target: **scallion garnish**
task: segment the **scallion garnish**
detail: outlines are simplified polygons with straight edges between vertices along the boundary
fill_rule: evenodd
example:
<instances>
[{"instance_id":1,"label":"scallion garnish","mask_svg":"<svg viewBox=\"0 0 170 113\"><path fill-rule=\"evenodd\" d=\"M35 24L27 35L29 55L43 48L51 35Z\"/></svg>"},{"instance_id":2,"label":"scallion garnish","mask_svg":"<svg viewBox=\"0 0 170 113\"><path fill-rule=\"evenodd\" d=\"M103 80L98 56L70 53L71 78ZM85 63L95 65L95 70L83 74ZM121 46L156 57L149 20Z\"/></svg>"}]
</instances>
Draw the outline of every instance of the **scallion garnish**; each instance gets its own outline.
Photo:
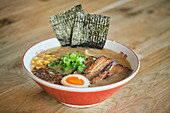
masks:
<instances>
[{"instance_id":1,"label":"scallion garnish","mask_svg":"<svg viewBox=\"0 0 170 113\"><path fill-rule=\"evenodd\" d=\"M49 74L54 75L54 73L50 71Z\"/></svg>"},{"instance_id":2,"label":"scallion garnish","mask_svg":"<svg viewBox=\"0 0 170 113\"><path fill-rule=\"evenodd\" d=\"M94 57L92 63L97 59L95 58Z\"/></svg>"},{"instance_id":3,"label":"scallion garnish","mask_svg":"<svg viewBox=\"0 0 170 113\"><path fill-rule=\"evenodd\" d=\"M77 53L77 54L70 52L69 52L64 56L63 56L59 59L57 61L53 61L47 65L49 66L47 67L51 68L57 66L57 65L61 66L61 68L63 71L64 72L71 69L73 70L77 68L78 71L80 72L84 71L85 67L86 68L84 64L84 63L86 60L87 55L81 54L80 55L78 50Z\"/></svg>"}]
</instances>

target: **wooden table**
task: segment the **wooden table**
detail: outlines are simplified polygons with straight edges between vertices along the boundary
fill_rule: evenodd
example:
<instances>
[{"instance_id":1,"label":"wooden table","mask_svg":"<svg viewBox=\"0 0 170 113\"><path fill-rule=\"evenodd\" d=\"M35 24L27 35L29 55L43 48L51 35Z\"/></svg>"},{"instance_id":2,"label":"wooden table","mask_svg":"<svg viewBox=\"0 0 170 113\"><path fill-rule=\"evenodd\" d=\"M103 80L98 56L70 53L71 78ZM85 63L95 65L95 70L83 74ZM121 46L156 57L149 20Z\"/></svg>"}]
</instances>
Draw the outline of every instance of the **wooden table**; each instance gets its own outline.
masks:
<instances>
[{"instance_id":1,"label":"wooden table","mask_svg":"<svg viewBox=\"0 0 170 113\"><path fill-rule=\"evenodd\" d=\"M170 35L170 0L76 0L73 1L69 0L26 0L1 0L0 3L0 113L166 113L170 112ZM49 16L67 10L81 2L85 12L93 14L94 13L109 16L111 17L111 24L109 30L108 38L115 40L127 46L136 52L140 58L141 63L141 67L138 74L129 82L108 99L94 107L81 109L68 107L58 102L52 98L37 85L27 74L22 67L21 59L24 53L28 48L36 43L49 38L56 37L49 22Z\"/></svg>"}]
</instances>

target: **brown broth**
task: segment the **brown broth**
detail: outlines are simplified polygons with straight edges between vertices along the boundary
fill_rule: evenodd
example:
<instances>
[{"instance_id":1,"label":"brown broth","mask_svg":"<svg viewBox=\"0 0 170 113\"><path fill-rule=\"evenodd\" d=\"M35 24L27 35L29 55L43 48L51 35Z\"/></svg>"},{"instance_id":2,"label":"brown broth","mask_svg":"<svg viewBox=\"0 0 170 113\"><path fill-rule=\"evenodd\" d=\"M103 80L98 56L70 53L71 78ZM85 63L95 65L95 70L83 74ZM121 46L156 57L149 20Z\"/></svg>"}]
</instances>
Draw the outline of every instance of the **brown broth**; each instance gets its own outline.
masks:
<instances>
[{"instance_id":1,"label":"brown broth","mask_svg":"<svg viewBox=\"0 0 170 113\"><path fill-rule=\"evenodd\" d=\"M36 56L37 57L35 61L33 57L34 63L34 67L32 62L33 69L32 67L32 70L33 74L40 78L49 82L57 84L61 84L61 79L67 74L63 75L58 73L60 71L58 70L54 70L48 69L48 65L43 63L46 61L50 62L55 60L55 61L62 56L65 56L68 52L72 52L76 54L78 50L80 54L83 54L89 56L99 57L103 55L114 60L117 64L120 64L126 67L131 68L130 64L126 59L125 57L124 57L120 54L109 49L103 48L105 49L100 50L98 49L84 48L80 48L62 47L57 47L45 51L41 53ZM105 81L99 81L98 84L93 84L90 86L96 86L109 84L120 81L121 80L125 79L125 78L130 75L121 75L118 73L113 76L114 77L109 77L109 79L105 79ZM40 59L43 59L40 63L36 64ZM49 70L52 74L53 72L52 76L49 72ZM52 60L49 61L50 57ZM55 68L59 69L58 67ZM37 68L38 67L40 68Z\"/></svg>"}]
</instances>

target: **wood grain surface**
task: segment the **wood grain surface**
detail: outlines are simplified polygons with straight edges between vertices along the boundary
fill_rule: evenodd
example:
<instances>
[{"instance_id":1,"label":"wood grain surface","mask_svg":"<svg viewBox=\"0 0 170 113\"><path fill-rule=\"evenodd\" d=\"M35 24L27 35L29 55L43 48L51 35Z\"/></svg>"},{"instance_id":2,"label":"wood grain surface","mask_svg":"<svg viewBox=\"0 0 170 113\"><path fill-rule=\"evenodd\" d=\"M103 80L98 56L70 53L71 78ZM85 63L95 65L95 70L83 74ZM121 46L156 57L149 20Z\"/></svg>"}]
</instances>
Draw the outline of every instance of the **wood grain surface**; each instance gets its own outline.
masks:
<instances>
[{"instance_id":1,"label":"wood grain surface","mask_svg":"<svg viewBox=\"0 0 170 113\"><path fill-rule=\"evenodd\" d=\"M170 113L170 38L170 0L0 0L0 113ZM81 109L68 107L58 102L52 98L37 85L27 74L22 67L21 60L24 53L29 47L40 41L54 37L55 35L49 21L49 16L69 9L78 4L82 4L85 12L93 14L94 13L109 16L111 17L111 24L109 30L108 38L115 40L127 46L136 52L140 58L141 62L141 67L138 74L134 78L105 101L93 107Z\"/></svg>"}]
</instances>

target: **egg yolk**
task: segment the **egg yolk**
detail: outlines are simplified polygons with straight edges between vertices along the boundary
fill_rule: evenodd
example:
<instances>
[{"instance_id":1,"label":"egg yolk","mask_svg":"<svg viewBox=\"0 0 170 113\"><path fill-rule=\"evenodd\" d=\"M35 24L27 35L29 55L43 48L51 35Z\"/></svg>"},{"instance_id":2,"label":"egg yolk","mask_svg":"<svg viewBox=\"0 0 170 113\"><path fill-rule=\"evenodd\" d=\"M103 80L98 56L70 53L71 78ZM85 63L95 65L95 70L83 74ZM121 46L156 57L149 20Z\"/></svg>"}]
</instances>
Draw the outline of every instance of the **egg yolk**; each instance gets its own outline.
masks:
<instances>
[{"instance_id":1,"label":"egg yolk","mask_svg":"<svg viewBox=\"0 0 170 113\"><path fill-rule=\"evenodd\" d=\"M69 76L66 80L67 83L75 85L83 85L84 83L84 81L83 80L78 78L79 77L72 76L70 78Z\"/></svg>"}]
</instances>

